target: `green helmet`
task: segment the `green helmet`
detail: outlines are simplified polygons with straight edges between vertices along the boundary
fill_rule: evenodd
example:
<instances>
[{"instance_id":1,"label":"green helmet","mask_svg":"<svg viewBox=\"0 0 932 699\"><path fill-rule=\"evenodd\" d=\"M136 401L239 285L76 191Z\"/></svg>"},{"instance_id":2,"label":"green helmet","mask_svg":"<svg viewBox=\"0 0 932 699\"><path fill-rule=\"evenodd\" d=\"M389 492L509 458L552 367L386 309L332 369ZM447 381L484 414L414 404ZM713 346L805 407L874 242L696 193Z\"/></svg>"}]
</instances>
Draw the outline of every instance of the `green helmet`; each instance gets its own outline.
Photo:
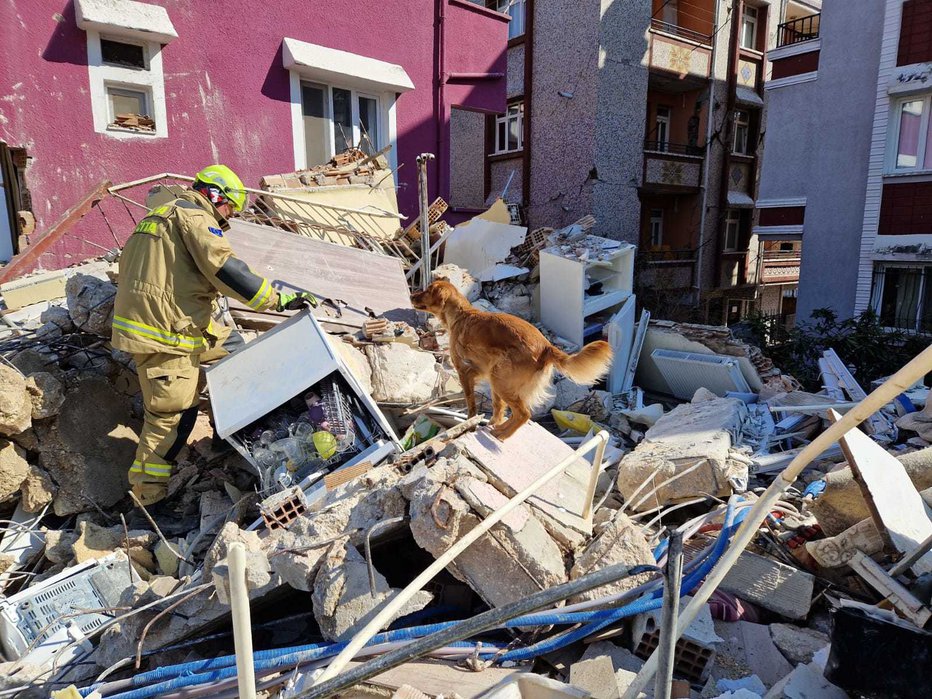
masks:
<instances>
[{"instance_id":1,"label":"green helmet","mask_svg":"<svg viewBox=\"0 0 932 699\"><path fill-rule=\"evenodd\" d=\"M236 211L242 211L246 204L247 194L241 180L229 167L219 164L215 164L202 169L196 176L194 185L197 189L199 184L219 190L219 194L226 198Z\"/></svg>"}]
</instances>

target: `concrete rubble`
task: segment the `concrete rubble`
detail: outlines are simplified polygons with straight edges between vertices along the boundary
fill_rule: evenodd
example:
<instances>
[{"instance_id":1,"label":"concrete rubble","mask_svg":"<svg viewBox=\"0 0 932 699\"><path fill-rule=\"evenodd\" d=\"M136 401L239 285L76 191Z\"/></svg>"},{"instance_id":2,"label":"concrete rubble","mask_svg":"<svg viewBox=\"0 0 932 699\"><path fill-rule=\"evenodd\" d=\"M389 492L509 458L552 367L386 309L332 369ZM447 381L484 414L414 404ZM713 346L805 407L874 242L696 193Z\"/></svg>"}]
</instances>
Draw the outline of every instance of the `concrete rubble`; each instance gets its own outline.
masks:
<instances>
[{"instance_id":1,"label":"concrete rubble","mask_svg":"<svg viewBox=\"0 0 932 699\"><path fill-rule=\"evenodd\" d=\"M372 304L337 300L321 316L233 313L248 342L231 359L260 356L266 338L304 323L323 337L319 349L280 369L291 392L283 402L263 386L234 404L210 383L188 445L179 452L165 503L141 512L128 497L127 466L133 462L142 406L132 358L108 345L119 269L111 255L35 281L33 304L16 305L0 335L0 516L12 524L0 536L0 641L2 686L34 690L50 682L86 688L102 673L116 683L159 667L167 679L198 674L179 666L233 655L229 545L240 541L246 550L246 584L256 650L326 645L328 655L264 667L268 697L289 697L312 685L314 663L324 664L403 591L419 573L493 518L502 517L405 602L380 629L390 634L378 654L403 640L398 628L416 635L546 592L621 563L630 574L533 610L544 617L487 630L356 685L389 696L479 696L481 692L551 691L563 696L622 697L661 641L663 573L674 528L686 539L682 606L700 592L714 562L731 546L739 521L797 454L831 424L825 406L848 402L858 388L845 384L844 400L820 386L803 386L757 348L721 328L633 316L637 302L621 268L630 249L590 235L591 216L565 228L528 230L512 223L503 201L451 234L439 199L431 206L430 237L440 259L428 278L449 280L476 306L525 318L565 352L579 347L546 321L547 253L575 263L589 301L605 293L618 302L583 320L588 340L609 336L619 364L611 383L581 386L558 374L532 421L503 443L493 438L480 418L469 419L462 387L449 355L449 337L436 319L418 318L411 306L377 314ZM821 454L784 493L676 646L673 679L678 697L855 696L859 689L832 671L845 651L832 626L839 609L856 599L902 633L928 634L909 619L927 619L932 585L917 560L893 571L914 531L877 512L883 495L837 447ZM352 149L317 168L265 178L266 205L243 216L284 236L330 200L348 207L357 188L393 177L387 160ZM12 641L21 602L67 580L55 595L91 591L84 572L120 553L129 563L110 584L119 601L108 614L66 625L70 609L89 610L66 598L46 631ZM919 495L932 504L932 420L899 404L886 406L861 428L894 457ZM419 286L419 223L402 230L391 216L360 216L361 231L327 227L328 246L356 247L389 258L401 289ZM292 440L315 408L325 414L314 427L333 441L293 458L268 448L271 464L259 458L267 445ZM705 356L746 389L728 390L700 370ZM226 411L248 404L262 414L223 432ZM608 442L600 461L573 451L602 430ZM569 465L515 507L508 504L564 459ZM683 385L662 360L665 351L693 366ZM207 694L232 690L217 674L194 685ZM880 566L879 582L854 565L863 553ZM397 212L393 186L379 188L379 204ZM490 387L477 386L480 411L492 411ZM9 288L28 300L30 276ZM879 611L886 598L907 615ZM877 673L894 658L877 659ZM601 265L597 282L590 261Z\"/></svg>"}]
</instances>

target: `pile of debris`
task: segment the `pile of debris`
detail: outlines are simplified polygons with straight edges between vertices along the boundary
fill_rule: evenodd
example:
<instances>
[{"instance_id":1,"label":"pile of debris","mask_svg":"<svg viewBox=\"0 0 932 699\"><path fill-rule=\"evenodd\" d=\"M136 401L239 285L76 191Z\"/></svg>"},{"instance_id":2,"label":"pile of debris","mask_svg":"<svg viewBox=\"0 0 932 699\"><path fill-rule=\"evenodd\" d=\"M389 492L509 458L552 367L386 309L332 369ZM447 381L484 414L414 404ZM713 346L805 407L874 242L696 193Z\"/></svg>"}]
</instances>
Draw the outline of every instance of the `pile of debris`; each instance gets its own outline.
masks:
<instances>
[{"instance_id":1,"label":"pile of debris","mask_svg":"<svg viewBox=\"0 0 932 699\"><path fill-rule=\"evenodd\" d=\"M258 313L232 302L225 318L248 338L246 346L208 369L204 407L171 479L167 504L150 513L127 497L126 467L132 462L142 405L132 359L108 344L119 268L113 255L72 268L28 276L0 286L7 308L0 340L0 514L7 523L0 539L0 694L73 697L236 696L243 665L250 662L264 697L328 696L347 689L378 696L636 697L655 669L646 661L656 652L673 670L658 686L679 697L927 696L932 585L932 406L921 383L908 388L826 449L809 448L867 394L832 350L822 359L824 390L813 394L727 330L635 316L632 246L591 235L591 216L560 230L515 226L503 201L465 224L442 226L443 202L432 207L432 277L450 280L477 307L524 317L567 351L604 336L614 349L614 363L603 385L584 387L560 377L534 419L503 443L491 437L482 417L467 417L462 387L449 361L448 337L437 319L419 317L409 303L409 272L419 267L419 250L390 208L350 205L357 187L372 189L387 170L384 155L353 151L310 171L265 178L260 202L230 225L230 242L243 260L324 300L313 313ZM254 657L235 653L230 607L242 603L253 614ZM699 610L671 652L671 611L676 589ZM327 208L356 211L355 229L325 218ZM246 604L238 586L240 548L244 549ZM341 654L347 653L370 661L347 668ZM481 408L491 411L489 389L480 387ZM712 566L728 560L721 580ZM232 450L211 444L216 433ZM748 546L732 543L747 530ZM417 577L437 567L425 585Z\"/></svg>"}]
</instances>

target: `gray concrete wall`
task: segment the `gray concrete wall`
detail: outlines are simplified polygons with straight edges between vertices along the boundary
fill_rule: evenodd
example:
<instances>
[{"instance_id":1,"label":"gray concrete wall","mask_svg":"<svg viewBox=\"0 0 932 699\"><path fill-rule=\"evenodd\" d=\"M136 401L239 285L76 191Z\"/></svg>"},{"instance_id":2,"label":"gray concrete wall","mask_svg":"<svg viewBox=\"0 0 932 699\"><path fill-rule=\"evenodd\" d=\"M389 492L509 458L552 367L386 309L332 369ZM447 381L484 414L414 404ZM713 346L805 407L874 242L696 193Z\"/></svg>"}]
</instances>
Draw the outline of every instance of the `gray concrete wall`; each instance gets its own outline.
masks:
<instances>
[{"instance_id":1,"label":"gray concrete wall","mask_svg":"<svg viewBox=\"0 0 932 699\"><path fill-rule=\"evenodd\" d=\"M595 164L600 0L542 0L535 3L530 134L531 164L528 209L528 223L531 228L542 226L560 227L592 212L592 183L589 176ZM638 101L643 109L643 96Z\"/></svg>"},{"instance_id":2,"label":"gray concrete wall","mask_svg":"<svg viewBox=\"0 0 932 699\"><path fill-rule=\"evenodd\" d=\"M803 239L797 323L805 323L815 308L830 307L843 319L853 315L858 265L883 18L876 0L850 0L824 4L821 20L821 51L817 81L769 91L768 143L760 198L805 196L807 200Z\"/></svg>"},{"instance_id":3,"label":"gray concrete wall","mask_svg":"<svg viewBox=\"0 0 932 699\"><path fill-rule=\"evenodd\" d=\"M450 124L450 203L451 207L482 208L484 204L485 114L480 112L466 110L453 107L451 111Z\"/></svg>"},{"instance_id":4,"label":"gray concrete wall","mask_svg":"<svg viewBox=\"0 0 932 699\"><path fill-rule=\"evenodd\" d=\"M523 200L523 159L519 153L517 157L493 161L490 165L490 194L499 195L507 184L508 188L505 197L506 202L520 204Z\"/></svg>"},{"instance_id":5,"label":"gray concrete wall","mask_svg":"<svg viewBox=\"0 0 932 699\"><path fill-rule=\"evenodd\" d=\"M518 44L509 48L507 54L506 89L507 98L521 96L524 94L525 48L525 44Z\"/></svg>"},{"instance_id":6,"label":"gray concrete wall","mask_svg":"<svg viewBox=\"0 0 932 699\"><path fill-rule=\"evenodd\" d=\"M592 185L592 213L597 220L596 234L637 244L639 240L640 203L637 190L641 182L648 70L644 57L647 50L646 30L650 22L651 0L601 0L601 14L599 34L600 49L596 107L594 174Z\"/></svg>"}]
</instances>

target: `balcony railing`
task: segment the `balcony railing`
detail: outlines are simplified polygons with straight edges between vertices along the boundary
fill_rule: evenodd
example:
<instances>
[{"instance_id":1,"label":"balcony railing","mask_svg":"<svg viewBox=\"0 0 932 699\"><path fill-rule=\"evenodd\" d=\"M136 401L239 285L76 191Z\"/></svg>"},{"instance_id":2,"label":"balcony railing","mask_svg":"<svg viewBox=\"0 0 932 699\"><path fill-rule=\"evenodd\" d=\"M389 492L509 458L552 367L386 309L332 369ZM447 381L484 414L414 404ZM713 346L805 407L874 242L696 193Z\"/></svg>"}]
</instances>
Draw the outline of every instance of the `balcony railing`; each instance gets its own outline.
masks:
<instances>
[{"instance_id":1,"label":"balcony railing","mask_svg":"<svg viewBox=\"0 0 932 699\"><path fill-rule=\"evenodd\" d=\"M695 156L702 156L704 153L704 147L693 145L671 143L665 141L649 140L645 140L644 145L644 151L650 151Z\"/></svg>"},{"instance_id":2,"label":"balcony railing","mask_svg":"<svg viewBox=\"0 0 932 699\"><path fill-rule=\"evenodd\" d=\"M819 34L820 14L814 14L809 16L803 17L790 21L778 25L778 48L784 46L799 43L818 38Z\"/></svg>"},{"instance_id":3,"label":"balcony railing","mask_svg":"<svg viewBox=\"0 0 932 699\"><path fill-rule=\"evenodd\" d=\"M801 259L801 251L798 250L794 251L764 250L762 255L764 262L787 262Z\"/></svg>"},{"instance_id":4,"label":"balcony railing","mask_svg":"<svg viewBox=\"0 0 932 699\"><path fill-rule=\"evenodd\" d=\"M657 19L651 19L651 26L652 29L676 36L683 39L705 45L711 46L712 42L712 36L705 34Z\"/></svg>"}]
</instances>

